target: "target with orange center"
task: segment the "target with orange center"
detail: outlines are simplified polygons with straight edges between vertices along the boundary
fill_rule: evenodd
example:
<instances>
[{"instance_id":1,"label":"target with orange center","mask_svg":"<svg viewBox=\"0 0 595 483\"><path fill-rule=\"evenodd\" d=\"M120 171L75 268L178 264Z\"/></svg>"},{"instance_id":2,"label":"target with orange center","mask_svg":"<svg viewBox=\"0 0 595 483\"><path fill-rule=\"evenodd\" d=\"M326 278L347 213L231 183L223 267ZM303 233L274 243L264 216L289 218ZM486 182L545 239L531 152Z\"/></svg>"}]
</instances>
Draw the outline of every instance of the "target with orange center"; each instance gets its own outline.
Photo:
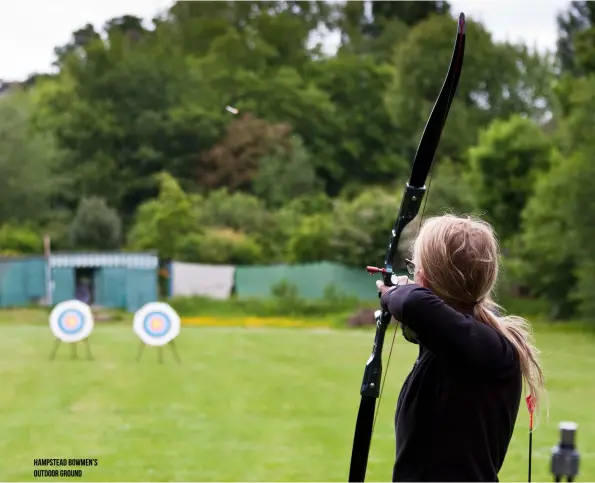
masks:
<instances>
[{"instance_id":1,"label":"target with orange center","mask_svg":"<svg viewBox=\"0 0 595 483\"><path fill-rule=\"evenodd\" d=\"M90 307L86 304L77 300L70 300L57 304L53 309L49 317L50 328L55 337L64 342L68 343L81 341L89 336L93 330L94 324L92 313Z\"/></svg>"},{"instance_id":2,"label":"target with orange center","mask_svg":"<svg viewBox=\"0 0 595 483\"><path fill-rule=\"evenodd\" d=\"M172 307L165 303L157 302L153 302L145 305L135 313L133 325L133 329L142 342L148 345L157 346L163 345L171 341L179 334L180 328L180 320L178 315Z\"/></svg>"},{"instance_id":3,"label":"target with orange center","mask_svg":"<svg viewBox=\"0 0 595 483\"><path fill-rule=\"evenodd\" d=\"M164 314L160 312L153 312L148 314L145 318L144 327L147 333L154 337L161 337L166 334L170 330L171 324L168 317Z\"/></svg>"},{"instance_id":4,"label":"target with orange center","mask_svg":"<svg viewBox=\"0 0 595 483\"><path fill-rule=\"evenodd\" d=\"M67 310L60 314L58 321L58 324L62 331L68 334L75 334L83 329L84 323L84 317L82 313L78 310L70 309L72 310Z\"/></svg>"}]
</instances>

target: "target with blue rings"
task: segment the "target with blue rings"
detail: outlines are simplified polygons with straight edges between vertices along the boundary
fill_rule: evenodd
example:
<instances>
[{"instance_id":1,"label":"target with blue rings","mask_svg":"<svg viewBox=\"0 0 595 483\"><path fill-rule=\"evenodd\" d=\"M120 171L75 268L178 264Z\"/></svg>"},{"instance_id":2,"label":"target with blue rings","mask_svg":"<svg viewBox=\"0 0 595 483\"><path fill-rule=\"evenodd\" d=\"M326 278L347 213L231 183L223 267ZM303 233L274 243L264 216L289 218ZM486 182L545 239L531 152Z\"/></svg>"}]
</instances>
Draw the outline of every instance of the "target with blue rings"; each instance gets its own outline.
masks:
<instances>
[{"instance_id":1,"label":"target with blue rings","mask_svg":"<svg viewBox=\"0 0 595 483\"><path fill-rule=\"evenodd\" d=\"M63 332L67 334L75 334L83 329L84 325L84 316L79 310L73 309L67 309L59 315L58 320L58 325Z\"/></svg>"},{"instance_id":2,"label":"target with blue rings","mask_svg":"<svg viewBox=\"0 0 595 483\"><path fill-rule=\"evenodd\" d=\"M68 343L77 342L89 337L94 327L94 323L92 313L90 307L86 304L77 300L70 300L57 304L53 309L49 317L50 328L55 337L64 342Z\"/></svg>"},{"instance_id":3,"label":"target with blue rings","mask_svg":"<svg viewBox=\"0 0 595 483\"><path fill-rule=\"evenodd\" d=\"M179 334L180 328L180 319L178 315L172 307L165 303L157 302L153 302L145 305L135 313L133 325L133 329L142 342L148 345L157 346L165 345L172 340Z\"/></svg>"},{"instance_id":4,"label":"target with blue rings","mask_svg":"<svg viewBox=\"0 0 595 483\"><path fill-rule=\"evenodd\" d=\"M161 337L168 333L171 329L171 323L169 319L166 315L161 312L153 312L146 315L144 321L144 328L147 333L154 337Z\"/></svg>"}]
</instances>

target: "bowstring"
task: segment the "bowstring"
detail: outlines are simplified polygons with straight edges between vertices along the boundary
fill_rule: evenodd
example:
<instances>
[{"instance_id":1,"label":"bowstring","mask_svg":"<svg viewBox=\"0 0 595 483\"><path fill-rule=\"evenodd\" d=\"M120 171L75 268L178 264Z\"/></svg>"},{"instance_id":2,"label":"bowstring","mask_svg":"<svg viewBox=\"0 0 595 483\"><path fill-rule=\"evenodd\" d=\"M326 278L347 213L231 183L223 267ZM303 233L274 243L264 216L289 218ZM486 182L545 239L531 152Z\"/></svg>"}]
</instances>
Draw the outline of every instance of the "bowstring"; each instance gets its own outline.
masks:
<instances>
[{"instance_id":1,"label":"bowstring","mask_svg":"<svg viewBox=\"0 0 595 483\"><path fill-rule=\"evenodd\" d=\"M376 421L379 411L385 384L386 382L386 377L388 373L388 370L396 336L398 329L398 324L396 322L388 358L387 360L387 364L386 368L381 385L381 389L380 392L377 406L375 412L372 428L372 435L375 428Z\"/></svg>"},{"instance_id":2,"label":"bowstring","mask_svg":"<svg viewBox=\"0 0 595 483\"><path fill-rule=\"evenodd\" d=\"M428 199L430 194L430 192L433 176L432 177L433 172L434 164L430 167L429 175L429 179L427 191L423 206L419 224L418 227L417 234L416 232L416 237L418 236L422 226Z\"/></svg>"}]
</instances>

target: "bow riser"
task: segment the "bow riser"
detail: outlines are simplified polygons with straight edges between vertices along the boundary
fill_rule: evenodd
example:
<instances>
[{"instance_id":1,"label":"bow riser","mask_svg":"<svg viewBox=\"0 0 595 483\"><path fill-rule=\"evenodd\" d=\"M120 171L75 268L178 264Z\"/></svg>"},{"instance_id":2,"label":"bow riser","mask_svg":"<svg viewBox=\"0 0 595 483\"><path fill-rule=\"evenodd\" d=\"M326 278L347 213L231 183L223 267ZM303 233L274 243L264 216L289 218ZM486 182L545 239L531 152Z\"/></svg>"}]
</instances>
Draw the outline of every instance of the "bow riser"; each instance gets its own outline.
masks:
<instances>
[{"instance_id":1,"label":"bow riser","mask_svg":"<svg viewBox=\"0 0 595 483\"><path fill-rule=\"evenodd\" d=\"M389 324L382 321L383 316L385 316L383 311L379 310L375 312L376 326L377 326L372 353L366 364L360 394L364 397L369 397L378 398L380 394L380 385L382 370L382 352L386 331ZM389 322L390 320L390 312L389 315Z\"/></svg>"},{"instance_id":2,"label":"bow riser","mask_svg":"<svg viewBox=\"0 0 595 483\"><path fill-rule=\"evenodd\" d=\"M391 279L393 272L393 261L398 248L398 242L401 234L405 228L417 215L426 190L425 186L417 187L407 184L400 208L398 216L390 236L387 254L384 264L386 271L382 273L383 281L385 285L390 286L394 285Z\"/></svg>"}]
</instances>

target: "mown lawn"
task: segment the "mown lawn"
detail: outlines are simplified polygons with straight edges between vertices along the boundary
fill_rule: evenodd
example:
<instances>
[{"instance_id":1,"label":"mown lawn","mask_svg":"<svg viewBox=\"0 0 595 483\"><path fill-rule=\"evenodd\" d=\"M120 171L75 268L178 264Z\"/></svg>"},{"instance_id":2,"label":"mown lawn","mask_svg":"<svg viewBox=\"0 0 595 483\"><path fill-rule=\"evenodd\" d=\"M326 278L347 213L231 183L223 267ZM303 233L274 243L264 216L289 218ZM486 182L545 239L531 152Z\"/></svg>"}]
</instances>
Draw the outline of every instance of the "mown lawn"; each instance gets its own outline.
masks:
<instances>
[{"instance_id":1,"label":"mown lawn","mask_svg":"<svg viewBox=\"0 0 595 483\"><path fill-rule=\"evenodd\" d=\"M82 481L346 481L362 372L372 344L372 332L360 331L284 329L184 328L176 343L183 362L178 366L166 350L164 365L158 365L156 349L147 349L140 363L134 361L138 342L129 325L98 326L91 340L96 361L71 360L67 346L61 348L54 363L47 360L53 341L47 325L18 324L20 318L12 313L10 322L0 324L0 481L33 481L33 458L98 458L99 466L84 470ZM534 481L549 481L549 451L558 439L557 423L568 419L579 423L578 446L582 456L580 481L595 481L595 337L591 334L541 328L536 339L542 350L550 385L550 422L543 417L534 437ZM373 440L367 480L390 481L394 450L393 415L399 386L415 358L415 348L398 336ZM527 453L527 416L523 409L502 476L501 481L526 481Z\"/></svg>"}]
</instances>

